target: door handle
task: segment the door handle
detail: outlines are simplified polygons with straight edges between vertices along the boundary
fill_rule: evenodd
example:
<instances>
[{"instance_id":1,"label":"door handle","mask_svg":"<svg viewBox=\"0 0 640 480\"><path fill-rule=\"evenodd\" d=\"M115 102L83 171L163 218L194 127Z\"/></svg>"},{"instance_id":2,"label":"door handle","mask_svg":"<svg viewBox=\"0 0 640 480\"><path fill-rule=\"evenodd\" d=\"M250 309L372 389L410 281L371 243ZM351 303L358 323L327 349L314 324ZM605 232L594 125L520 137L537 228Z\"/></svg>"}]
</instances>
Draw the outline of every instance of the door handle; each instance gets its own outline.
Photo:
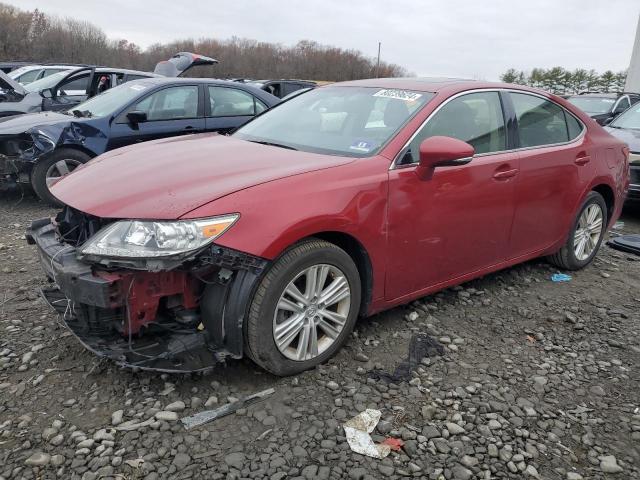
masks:
<instances>
[{"instance_id":1,"label":"door handle","mask_svg":"<svg viewBox=\"0 0 640 480\"><path fill-rule=\"evenodd\" d=\"M589 155L585 155L583 156L577 157L574 162L578 165L584 165L590 162L591 159Z\"/></svg>"},{"instance_id":2,"label":"door handle","mask_svg":"<svg viewBox=\"0 0 640 480\"><path fill-rule=\"evenodd\" d=\"M183 128L185 129L183 130L187 131L194 130L194 127L192 126L187 126Z\"/></svg>"},{"instance_id":3,"label":"door handle","mask_svg":"<svg viewBox=\"0 0 640 480\"><path fill-rule=\"evenodd\" d=\"M519 170L517 169L513 169L509 170L501 171L494 173L493 178L497 180L504 180L515 177L518 174Z\"/></svg>"}]
</instances>

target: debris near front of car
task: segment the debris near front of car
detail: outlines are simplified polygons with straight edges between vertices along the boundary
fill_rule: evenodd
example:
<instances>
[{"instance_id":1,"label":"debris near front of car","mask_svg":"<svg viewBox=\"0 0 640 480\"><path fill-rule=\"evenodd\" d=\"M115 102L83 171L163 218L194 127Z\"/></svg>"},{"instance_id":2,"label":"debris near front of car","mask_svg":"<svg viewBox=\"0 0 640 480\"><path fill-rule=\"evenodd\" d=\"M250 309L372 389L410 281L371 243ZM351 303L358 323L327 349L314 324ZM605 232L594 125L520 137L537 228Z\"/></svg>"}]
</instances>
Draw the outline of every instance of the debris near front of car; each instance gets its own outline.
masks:
<instances>
[{"instance_id":1,"label":"debris near front of car","mask_svg":"<svg viewBox=\"0 0 640 480\"><path fill-rule=\"evenodd\" d=\"M551 276L551 280L556 283L567 282L571 281L572 280L572 276L567 274L561 273L556 273Z\"/></svg>"},{"instance_id":2,"label":"debris near front of car","mask_svg":"<svg viewBox=\"0 0 640 480\"><path fill-rule=\"evenodd\" d=\"M411 336L408 350L407 359L401 362L395 369L393 373L389 373L378 369L371 370L369 373L369 378L386 382L391 383L405 382L410 380L413 372L425 357L443 356L445 352L443 345L425 333L418 333Z\"/></svg>"},{"instance_id":3,"label":"debris near front of car","mask_svg":"<svg viewBox=\"0 0 640 480\"><path fill-rule=\"evenodd\" d=\"M392 446L387 443L375 444L370 435L373 431L381 418L381 411L372 409L367 409L358 415L347 421L343 426L346 438L350 448L353 452L379 459L382 459L389 455Z\"/></svg>"},{"instance_id":4,"label":"debris near front of car","mask_svg":"<svg viewBox=\"0 0 640 480\"><path fill-rule=\"evenodd\" d=\"M607 245L614 249L627 253L631 253L636 255L640 255L640 235L636 234L629 234L617 236L608 241Z\"/></svg>"},{"instance_id":5,"label":"debris near front of car","mask_svg":"<svg viewBox=\"0 0 640 480\"><path fill-rule=\"evenodd\" d=\"M241 408L245 408L265 400L268 397L275 393L275 389L270 388L254 394L246 396L234 402L222 406L216 409L212 410L203 411L190 416L181 418L180 420L187 430L200 426L233 413Z\"/></svg>"}]
</instances>

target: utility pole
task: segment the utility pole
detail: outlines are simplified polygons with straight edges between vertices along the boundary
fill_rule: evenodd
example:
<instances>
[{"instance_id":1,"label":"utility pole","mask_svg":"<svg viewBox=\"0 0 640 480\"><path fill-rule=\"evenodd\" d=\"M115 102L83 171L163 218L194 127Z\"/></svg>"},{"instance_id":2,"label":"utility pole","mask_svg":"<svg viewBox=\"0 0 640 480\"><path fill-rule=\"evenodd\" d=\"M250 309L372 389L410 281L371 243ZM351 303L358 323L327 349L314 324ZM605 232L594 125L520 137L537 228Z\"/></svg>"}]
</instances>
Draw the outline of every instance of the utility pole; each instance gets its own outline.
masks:
<instances>
[{"instance_id":1,"label":"utility pole","mask_svg":"<svg viewBox=\"0 0 640 480\"><path fill-rule=\"evenodd\" d=\"M377 59L376 74L376 78L379 78L380 59L381 46L381 42L378 42L378 52Z\"/></svg>"}]
</instances>

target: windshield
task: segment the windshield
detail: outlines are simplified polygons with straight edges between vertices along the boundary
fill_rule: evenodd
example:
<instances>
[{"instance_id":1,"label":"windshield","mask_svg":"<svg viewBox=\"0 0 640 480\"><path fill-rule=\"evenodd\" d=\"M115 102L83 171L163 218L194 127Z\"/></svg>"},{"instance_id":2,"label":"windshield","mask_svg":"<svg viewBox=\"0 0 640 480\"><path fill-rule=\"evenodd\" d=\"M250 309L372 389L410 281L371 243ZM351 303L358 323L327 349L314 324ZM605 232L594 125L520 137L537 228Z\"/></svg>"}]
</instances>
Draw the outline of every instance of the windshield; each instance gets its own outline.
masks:
<instances>
[{"instance_id":1,"label":"windshield","mask_svg":"<svg viewBox=\"0 0 640 480\"><path fill-rule=\"evenodd\" d=\"M111 114L142 94L148 88L144 81L132 81L107 90L103 93L84 102L72 108L72 111L79 110L84 116L95 117L103 117Z\"/></svg>"},{"instance_id":2,"label":"windshield","mask_svg":"<svg viewBox=\"0 0 640 480\"><path fill-rule=\"evenodd\" d=\"M435 94L405 90L358 87L340 87L335 86L316 89L292 99L258 117L238 130L234 136L245 140L275 145L310 152L361 157L374 155L410 118L432 98Z\"/></svg>"},{"instance_id":3,"label":"windshield","mask_svg":"<svg viewBox=\"0 0 640 480\"><path fill-rule=\"evenodd\" d=\"M635 129L640 130L640 104L636 104L630 108L625 112L616 118L609 126L617 128L630 129Z\"/></svg>"},{"instance_id":4,"label":"windshield","mask_svg":"<svg viewBox=\"0 0 640 480\"><path fill-rule=\"evenodd\" d=\"M70 71L66 70L48 76L41 79L28 84L23 87L29 92L39 92L51 88L55 87L62 79L70 73Z\"/></svg>"},{"instance_id":5,"label":"windshield","mask_svg":"<svg viewBox=\"0 0 640 480\"><path fill-rule=\"evenodd\" d=\"M10 78L15 79L22 74L30 70L33 70L38 71L39 69L28 66L24 66L26 67L21 67L17 69L13 70L7 74Z\"/></svg>"},{"instance_id":6,"label":"windshield","mask_svg":"<svg viewBox=\"0 0 640 480\"><path fill-rule=\"evenodd\" d=\"M597 97L575 96L568 99L569 102L586 112L592 114L604 114L610 112L616 99L603 97Z\"/></svg>"}]
</instances>

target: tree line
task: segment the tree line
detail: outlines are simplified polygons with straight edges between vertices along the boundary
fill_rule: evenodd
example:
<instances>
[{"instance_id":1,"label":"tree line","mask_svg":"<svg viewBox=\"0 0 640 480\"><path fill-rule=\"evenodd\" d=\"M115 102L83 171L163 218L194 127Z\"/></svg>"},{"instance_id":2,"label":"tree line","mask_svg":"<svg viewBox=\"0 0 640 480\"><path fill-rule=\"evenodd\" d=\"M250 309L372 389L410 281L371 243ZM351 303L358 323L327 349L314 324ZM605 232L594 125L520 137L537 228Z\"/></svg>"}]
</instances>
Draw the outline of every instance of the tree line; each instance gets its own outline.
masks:
<instances>
[{"instance_id":1,"label":"tree line","mask_svg":"<svg viewBox=\"0 0 640 480\"><path fill-rule=\"evenodd\" d=\"M38 10L27 11L0 2L0 60L20 60L47 63L76 63L135 69L147 71L152 70L158 61L165 60L175 53L181 51L188 51L215 58L221 62L216 66L195 68L188 73L194 76L225 78L241 77L248 78L295 78L334 81L350 80L377 76L384 77L408 76L407 70L401 66L381 61L378 70L376 59L366 56L361 51L324 45L314 41L303 40L292 46L287 46L243 38L219 39L212 38L179 40L165 44L157 43L145 49L125 39L109 39L103 30L88 22L48 15Z\"/></svg>"},{"instance_id":2,"label":"tree line","mask_svg":"<svg viewBox=\"0 0 640 480\"><path fill-rule=\"evenodd\" d=\"M535 68L529 72L519 71L513 68L506 71L500 78L505 82L531 86L549 91L556 94L576 94L587 91L608 92L624 92L627 71L615 73L610 69L600 74L593 70L578 69L571 71L558 66L549 69Z\"/></svg>"}]
</instances>

